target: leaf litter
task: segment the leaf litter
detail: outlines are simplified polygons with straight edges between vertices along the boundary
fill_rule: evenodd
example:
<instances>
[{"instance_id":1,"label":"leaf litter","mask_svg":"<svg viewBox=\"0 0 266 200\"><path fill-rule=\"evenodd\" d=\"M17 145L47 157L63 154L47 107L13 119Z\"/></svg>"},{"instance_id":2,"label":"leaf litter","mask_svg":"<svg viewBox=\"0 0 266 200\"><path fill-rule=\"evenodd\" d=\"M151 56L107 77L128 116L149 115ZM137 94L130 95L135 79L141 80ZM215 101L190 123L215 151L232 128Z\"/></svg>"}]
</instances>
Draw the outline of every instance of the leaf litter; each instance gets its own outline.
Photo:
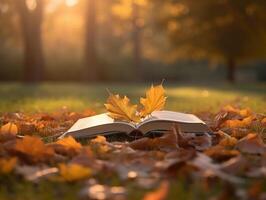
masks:
<instances>
[{"instance_id":1,"label":"leaf litter","mask_svg":"<svg viewBox=\"0 0 266 200\"><path fill-rule=\"evenodd\" d=\"M0 132L0 176L11 176L20 181L21 175L26 181L38 183L44 180L60 184L79 182L82 186L76 198L85 199L130 199L130 189L143 191L141 199L150 200L176 199L170 195L172 186L177 180L181 180L185 183L202 182L205 188L203 192L212 194L210 185L221 184L225 186L219 188L220 193L216 194L215 199L229 197L231 192L234 197L249 199L263 199L266 195L264 185L266 181L266 156L265 115L252 112L249 108L239 108L232 105L227 105L214 115L207 113L198 115L206 120L214 132L212 135L208 134L182 133L177 126L173 124L172 130L157 138L141 138L133 141L111 142L103 136L99 136L91 140L85 141L76 141L72 136L58 140L56 136L60 133L65 131L79 118L96 114L89 110L79 113L70 112L65 110L50 114L36 114L12 113L2 114L0 118L1 127ZM109 102L115 101L119 109L108 105L106 109L110 112L119 110L115 116L130 121L136 121L144 115L148 115L155 109L162 109L165 102L164 92L162 86L152 86L146 95L146 99L141 99L142 108L138 113L136 105L129 105L129 99L112 96L108 98L118 98ZM155 93L156 88L161 93ZM156 102L151 98L157 98Z\"/></svg>"}]
</instances>

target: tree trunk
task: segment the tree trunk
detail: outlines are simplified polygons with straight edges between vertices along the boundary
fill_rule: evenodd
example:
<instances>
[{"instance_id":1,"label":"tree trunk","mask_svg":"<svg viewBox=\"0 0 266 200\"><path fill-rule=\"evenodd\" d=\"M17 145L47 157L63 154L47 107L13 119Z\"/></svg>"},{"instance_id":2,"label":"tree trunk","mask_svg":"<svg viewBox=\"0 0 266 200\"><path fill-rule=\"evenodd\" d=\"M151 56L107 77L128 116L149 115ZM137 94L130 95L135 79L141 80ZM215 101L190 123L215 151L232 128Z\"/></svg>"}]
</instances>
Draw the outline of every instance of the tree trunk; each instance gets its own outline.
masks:
<instances>
[{"instance_id":1,"label":"tree trunk","mask_svg":"<svg viewBox=\"0 0 266 200\"><path fill-rule=\"evenodd\" d=\"M235 83L236 79L236 66L235 59L231 58L228 59L227 68L227 80L231 83Z\"/></svg>"},{"instance_id":2,"label":"tree trunk","mask_svg":"<svg viewBox=\"0 0 266 200\"><path fill-rule=\"evenodd\" d=\"M139 22L139 5L134 1L136 0L132 0L132 18L133 32L132 36L133 46L133 68L134 66L135 75L134 80L142 80L143 78L142 65L142 61L141 54L142 56L141 39L141 28Z\"/></svg>"},{"instance_id":3,"label":"tree trunk","mask_svg":"<svg viewBox=\"0 0 266 200\"><path fill-rule=\"evenodd\" d=\"M97 40L96 34L97 30L96 17L96 1L98 0L86 0L87 2L86 9L85 30L85 61L86 67L85 80L88 81L95 81L99 80L99 70L97 60L97 44L96 40Z\"/></svg>"},{"instance_id":4,"label":"tree trunk","mask_svg":"<svg viewBox=\"0 0 266 200\"><path fill-rule=\"evenodd\" d=\"M41 26L42 28L43 8L43 0L36 0L36 6L32 11L28 8L25 1L19 0L21 1L16 1L16 3L18 10L22 31L24 50L24 68L23 73L24 81L29 82L38 82L44 79L44 60L42 44L42 33Z\"/></svg>"}]
</instances>

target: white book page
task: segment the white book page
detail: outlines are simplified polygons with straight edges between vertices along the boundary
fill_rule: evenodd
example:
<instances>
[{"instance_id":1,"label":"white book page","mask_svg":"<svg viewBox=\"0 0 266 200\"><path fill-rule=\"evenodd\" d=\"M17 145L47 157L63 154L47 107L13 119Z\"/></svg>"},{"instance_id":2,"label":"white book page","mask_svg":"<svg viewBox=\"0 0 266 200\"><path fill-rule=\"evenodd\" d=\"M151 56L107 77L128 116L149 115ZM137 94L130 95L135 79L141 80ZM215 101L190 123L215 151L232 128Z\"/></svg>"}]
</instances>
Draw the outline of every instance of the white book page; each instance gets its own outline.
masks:
<instances>
[{"instance_id":1,"label":"white book page","mask_svg":"<svg viewBox=\"0 0 266 200\"><path fill-rule=\"evenodd\" d=\"M126 124L130 126L132 126L131 124L126 122L120 121L115 121L113 118L109 117L106 113L102 113L104 114L101 114L93 116L80 119L66 132L73 132L98 126L109 124L113 124L117 123L122 124Z\"/></svg>"},{"instance_id":2,"label":"white book page","mask_svg":"<svg viewBox=\"0 0 266 200\"><path fill-rule=\"evenodd\" d=\"M145 119L140 123L138 125L139 128L141 125L151 121L170 121L184 123L198 123L205 124L205 122L204 122L194 115L192 114L187 114L178 112L170 111L162 110L164 111L156 111L152 112L151 116L150 116L146 119Z\"/></svg>"}]
</instances>

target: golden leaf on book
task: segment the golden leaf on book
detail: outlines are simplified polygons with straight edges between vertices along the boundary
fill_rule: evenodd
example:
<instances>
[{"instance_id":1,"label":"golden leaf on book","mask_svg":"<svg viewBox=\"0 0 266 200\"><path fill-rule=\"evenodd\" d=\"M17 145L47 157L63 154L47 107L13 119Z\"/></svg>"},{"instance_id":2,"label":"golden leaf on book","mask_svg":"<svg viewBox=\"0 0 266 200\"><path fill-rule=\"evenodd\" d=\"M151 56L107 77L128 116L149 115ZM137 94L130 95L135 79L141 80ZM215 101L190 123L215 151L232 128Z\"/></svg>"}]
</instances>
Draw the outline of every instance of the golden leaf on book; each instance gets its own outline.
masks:
<instances>
[{"instance_id":1,"label":"golden leaf on book","mask_svg":"<svg viewBox=\"0 0 266 200\"><path fill-rule=\"evenodd\" d=\"M108 97L107 102L108 103L104 104L108 112L108 115L114 119L121 120L129 122L139 122L140 120L140 116L137 115L137 105L132 105L130 102L129 97L128 99L125 95L124 98L120 97L117 93L117 95L110 94L109 99Z\"/></svg>"},{"instance_id":2,"label":"golden leaf on book","mask_svg":"<svg viewBox=\"0 0 266 200\"><path fill-rule=\"evenodd\" d=\"M146 92L146 98L140 98L140 102L143 106L142 110L140 112L141 117L144 117L150 114L154 111L158 111L163 109L166 101L165 92L164 88L163 87L161 83L160 85L154 86L152 85L150 89L147 91Z\"/></svg>"}]
</instances>

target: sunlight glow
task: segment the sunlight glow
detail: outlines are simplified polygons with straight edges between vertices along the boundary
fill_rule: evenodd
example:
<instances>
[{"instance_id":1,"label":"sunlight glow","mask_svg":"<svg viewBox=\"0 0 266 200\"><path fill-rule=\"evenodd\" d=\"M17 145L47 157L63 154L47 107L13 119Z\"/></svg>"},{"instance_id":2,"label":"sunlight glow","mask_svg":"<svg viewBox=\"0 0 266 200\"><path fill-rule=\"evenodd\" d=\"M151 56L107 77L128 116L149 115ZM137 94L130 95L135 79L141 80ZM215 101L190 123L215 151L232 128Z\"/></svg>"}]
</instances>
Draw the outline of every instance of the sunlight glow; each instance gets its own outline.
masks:
<instances>
[{"instance_id":1,"label":"sunlight glow","mask_svg":"<svg viewBox=\"0 0 266 200\"><path fill-rule=\"evenodd\" d=\"M76 5L77 4L79 0L65 0L65 4L69 7L72 7Z\"/></svg>"},{"instance_id":2,"label":"sunlight glow","mask_svg":"<svg viewBox=\"0 0 266 200\"><path fill-rule=\"evenodd\" d=\"M36 10L35 9L37 5L37 4L36 0L26 0L26 4L28 8L28 9L32 11L32 10Z\"/></svg>"}]
</instances>

